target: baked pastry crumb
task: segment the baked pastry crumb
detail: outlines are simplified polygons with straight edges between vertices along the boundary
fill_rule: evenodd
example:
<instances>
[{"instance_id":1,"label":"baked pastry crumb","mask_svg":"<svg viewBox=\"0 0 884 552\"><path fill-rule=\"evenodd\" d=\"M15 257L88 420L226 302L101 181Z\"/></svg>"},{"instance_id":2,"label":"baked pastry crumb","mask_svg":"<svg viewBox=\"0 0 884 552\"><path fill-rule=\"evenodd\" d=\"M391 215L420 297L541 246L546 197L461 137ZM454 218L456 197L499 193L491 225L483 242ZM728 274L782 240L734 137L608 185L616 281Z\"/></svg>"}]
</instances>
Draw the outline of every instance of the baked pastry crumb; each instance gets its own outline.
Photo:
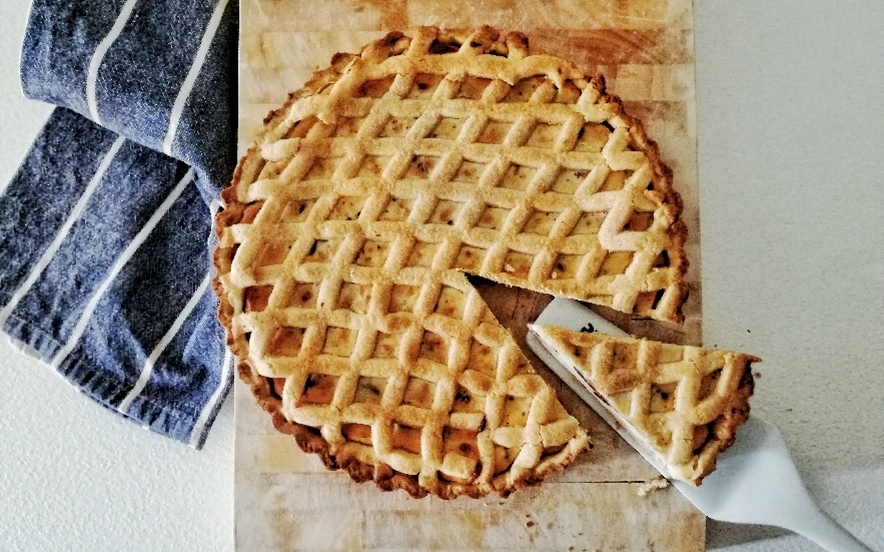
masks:
<instances>
[{"instance_id":1,"label":"baked pastry crumb","mask_svg":"<svg viewBox=\"0 0 884 552\"><path fill-rule=\"evenodd\" d=\"M652 492L667 488L670 484L668 480L661 476L642 483L637 490L637 494L641 497L645 497Z\"/></svg>"}]
</instances>

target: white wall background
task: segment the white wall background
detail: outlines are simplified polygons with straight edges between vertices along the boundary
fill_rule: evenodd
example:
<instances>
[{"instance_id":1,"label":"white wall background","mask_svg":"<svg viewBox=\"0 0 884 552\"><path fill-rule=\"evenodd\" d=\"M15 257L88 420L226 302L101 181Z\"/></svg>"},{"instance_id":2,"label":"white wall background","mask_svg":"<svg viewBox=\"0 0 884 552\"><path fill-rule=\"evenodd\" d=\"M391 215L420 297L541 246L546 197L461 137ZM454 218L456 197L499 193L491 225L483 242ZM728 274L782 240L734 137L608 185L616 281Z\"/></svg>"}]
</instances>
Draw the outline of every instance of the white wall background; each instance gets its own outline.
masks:
<instances>
[{"instance_id":1,"label":"white wall background","mask_svg":"<svg viewBox=\"0 0 884 552\"><path fill-rule=\"evenodd\" d=\"M884 548L884 256L884 4L872 0L762 1L723 2L696 0L703 269L706 344L743 350L763 357L752 410L781 428L807 484L825 510L879 551ZM83 397L41 363L21 355L0 338L0 551L127 550L138 551L233 550L233 401L226 402L203 451L198 452L145 431L110 414ZM24 0L0 3L0 189L8 182L51 108L22 98L18 82L19 49L29 6ZM817 550L809 542L776 529L709 523L709 549L733 552Z\"/></svg>"}]
</instances>

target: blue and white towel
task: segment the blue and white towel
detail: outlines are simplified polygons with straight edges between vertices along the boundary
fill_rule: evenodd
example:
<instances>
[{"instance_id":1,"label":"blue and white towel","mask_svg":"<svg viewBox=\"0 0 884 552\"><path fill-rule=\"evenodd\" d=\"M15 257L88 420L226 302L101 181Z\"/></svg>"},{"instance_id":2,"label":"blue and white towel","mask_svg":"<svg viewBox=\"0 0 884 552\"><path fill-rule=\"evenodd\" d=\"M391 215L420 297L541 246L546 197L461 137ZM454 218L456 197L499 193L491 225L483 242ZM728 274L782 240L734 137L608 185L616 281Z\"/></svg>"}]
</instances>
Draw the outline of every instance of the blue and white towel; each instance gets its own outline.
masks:
<instances>
[{"instance_id":1,"label":"blue and white towel","mask_svg":"<svg viewBox=\"0 0 884 552\"><path fill-rule=\"evenodd\" d=\"M233 360L225 349L223 332L216 320L217 303L211 289L211 220L220 190L228 184L235 164L236 63L238 6L236 0L33 0L23 46L20 72L25 96L58 105L0 199L0 328L25 349L37 354L75 386L102 405L154 431L200 448L232 381Z\"/></svg>"}]
</instances>

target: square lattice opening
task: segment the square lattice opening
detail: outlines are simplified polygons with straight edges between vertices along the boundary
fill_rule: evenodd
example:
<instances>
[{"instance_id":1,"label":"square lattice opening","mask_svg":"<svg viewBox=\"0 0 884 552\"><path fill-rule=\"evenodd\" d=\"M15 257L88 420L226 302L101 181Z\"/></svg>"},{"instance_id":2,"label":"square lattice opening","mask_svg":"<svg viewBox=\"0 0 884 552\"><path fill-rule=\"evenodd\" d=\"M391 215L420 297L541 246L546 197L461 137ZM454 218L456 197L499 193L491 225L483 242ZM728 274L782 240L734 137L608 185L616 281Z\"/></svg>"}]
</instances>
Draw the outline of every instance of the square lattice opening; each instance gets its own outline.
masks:
<instances>
[{"instance_id":1,"label":"square lattice opening","mask_svg":"<svg viewBox=\"0 0 884 552\"><path fill-rule=\"evenodd\" d=\"M452 118L443 116L428 135L427 138L434 138L454 140L458 137L463 124L463 119Z\"/></svg>"},{"instance_id":2,"label":"square lattice opening","mask_svg":"<svg viewBox=\"0 0 884 552\"><path fill-rule=\"evenodd\" d=\"M624 171L611 171L608 175L599 190L600 191L613 191L622 190L625 184L628 174Z\"/></svg>"},{"instance_id":3,"label":"square lattice opening","mask_svg":"<svg viewBox=\"0 0 884 552\"><path fill-rule=\"evenodd\" d=\"M365 404L381 404L382 399L387 386L388 378L359 376L353 402Z\"/></svg>"},{"instance_id":4,"label":"square lattice opening","mask_svg":"<svg viewBox=\"0 0 884 552\"><path fill-rule=\"evenodd\" d=\"M612 346L611 370L634 370L638 364L637 357L637 351L635 346L629 344L619 343L614 343Z\"/></svg>"},{"instance_id":5,"label":"square lattice opening","mask_svg":"<svg viewBox=\"0 0 884 552\"><path fill-rule=\"evenodd\" d=\"M359 216L367 198L363 196L341 196L336 202L328 217L329 220L356 220Z\"/></svg>"},{"instance_id":6,"label":"square lattice opening","mask_svg":"<svg viewBox=\"0 0 884 552\"><path fill-rule=\"evenodd\" d=\"M477 227L490 229L500 231L503 227L509 212L508 210L500 207L496 207L491 205L487 205L482 212L476 223Z\"/></svg>"},{"instance_id":7,"label":"square lattice opening","mask_svg":"<svg viewBox=\"0 0 884 552\"><path fill-rule=\"evenodd\" d=\"M700 386L696 400L699 402L706 399L715 392L722 375L722 368L717 368L702 378Z\"/></svg>"},{"instance_id":8,"label":"square lattice opening","mask_svg":"<svg viewBox=\"0 0 884 552\"><path fill-rule=\"evenodd\" d=\"M391 245L389 242L372 240L366 240L360 252L357 256L355 263L360 266L371 267L382 267L388 256Z\"/></svg>"},{"instance_id":9,"label":"square lattice opening","mask_svg":"<svg viewBox=\"0 0 884 552\"><path fill-rule=\"evenodd\" d=\"M502 101L508 103L527 102L538 88L545 81L545 77L540 76L523 79L515 83L506 94Z\"/></svg>"},{"instance_id":10,"label":"square lattice opening","mask_svg":"<svg viewBox=\"0 0 884 552\"><path fill-rule=\"evenodd\" d=\"M589 173L587 169L564 169L559 172L550 189L550 191L563 194L570 195L574 194L577 190L581 183L585 180Z\"/></svg>"},{"instance_id":11,"label":"square lattice opening","mask_svg":"<svg viewBox=\"0 0 884 552\"><path fill-rule=\"evenodd\" d=\"M366 424L352 423L345 423L341 425L341 432L347 440L367 445L372 445L371 432L371 426Z\"/></svg>"},{"instance_id":12,"label":"square lattice opening","mask_svg":"<svg viewBox=\"0 0 884 552\"><path fill-rule=\"evenodd\" d=\"M390 308L390 313L405 312L413 312L421 287L399 284L393 286L391 291Z\"/></svg>"},{"instance_id":13,"label":"square lattice opening","mask_svg":"<svg viewBox=\"0 0 884 552\"><path fill-rule=\"evenodd\" d=\"M677 387L677 382L661 384L655 384L651 386L650 405L649 409L651 413L664 413L673 411L675 407L675 395Z\"/></svg>"},{"instance_id":14,"label":"square lattice opening","mask_svg":"<svg viewBox=\"0 0 884 552\"><path fill-rule=\"evenodd\" d=\"M433 405L436 385L434 382L415 377L409 377L406 385L402 403L424 409L431 409Z\"/></svg>"},{"instance_id":15,"label":"square lattice opening","mask_svg":"<svg viewBox=\"0 0 884 552\"><path fill-rule=\"evenodd\" d=\"M468 76L463 79L455 98L472 99L480 99L488 85L491 83L491 79L471 76Z\"/></svg>"},{"instance_id":16,"label":"square lattice opening","mask_svg":"<svg viewBox=\"0 0 884 552\"><path fill-rule=\"evenodd\" d=\"M421 429L416 427L412 427L402 424L394 423L392 427L392 448L401 450L416 454L420 454L421 450Z\"/></svg>"},{"instance_id":17,"label":"square lattice opening","mask_svg":"<svg viewBox=\"0 0 884 552\"><path fill-rule=\"evenodd\" d=\"M434 156L418 155L412 156L412 158L402 178L415 178L424 179L429 178L431 173L436 166L440 158Z\"/></svg>"},{"instance_id":18,"label":"square lattice opening","mask_svg":"<svg viewBox=\"0 0 884 552\"><path fill-rule=\"evenodd\" d=\"M423 98L428 98L432 96L439 83L442 79L443 75L428 73L418 73L413 80L411 88L407 94L407 98L414 98L418 99Z\"/></svg>"},{"instance_id":19,"label":"square lattice opening","mask_svg":"<svg viewBox=\"0 0 884 552\"><path fill-rule=\"evenodd\" d=\"M403 337L402 333L394 334L379 332L377 333L373 354L373 358L394 358L397 356L398 348Z\"/></svg>"},{"instance_id":20,"label":"square lattice opening","mask_svg":"<svg viewBox=\"0 0 884 552\"><path fill-rule=\"evenodd\" d=\"M601 124L587 123L578 133L577 141L574 147L574 151L597 152L601 152L611 133L609 128Z\"/></svg>"},{"instance_id":21,"label":"square lattice opening","mask_svg":"<svg viewBox=\"0 0 884 552\"><path fill-rule=\"evenodd\" d=\"M417 119L417 117L392 117L387 122L382 129L378 136L381 138L390 137L404 137Z\"/></svg>"},{"instance_id":22,"label":"square lattice opening","mask_svg":"<svg viewBox=\"0 0 884 552\"><path fill-rule=\"evenodd\" d=\"M313 262L320 263L326 263L331 261L340 244L338 240L316 240L312 244L302 262L307 263Z\"/></svg>"},{"instance_id":23,"label":"square lattice opening","mask_svg":"<svg viewBox=\"0 0 884 552\"><path fill-rule=\"evenodd\" d=\"M283 223L300 222L306 220L313 206L317 201L314 199L301 199L299 200L291 201L287 203L280 216L280 222Z\"/></svg>"},{"instance_id":24,"label":"square lattice opening","mask_svg":"<svg viewBox=\"0 0 884 552\"><path fill-rule=\"evenodd\" d=\"M491 144L500 144L504 141L513 123L509 121L497 121L491 120L486 125L476 140L478 143Z\"/></svg>"},{"instance_id":25,"label":"square lattice opening","mask_svg":"<svg viewBox=\"0 0 884 552\"><path fill-rule=\"evenodd\" d=\"M250 286L244 289L244 301L243 312L259 312L264 310L268 305L270 296L273 290L273 285L263 285L259 286Z\"/></svg>"},{"instance_id":26,"label":"square lattice opening","mask_svg":"<svg viewBox=\"0 0 884 552\"><path fill-rule=\"evenodd\" d=\"M443 455L449 453L455 453L465 457L470 458L476 461L480 461L480 456L478 448L478 433L474 431L446 426L443 430Z\"/></svg>"},{"instance_id":27,"label":"square lattice opening","mask_svg":"<svg viewBox=\"0 0 884 552\"><path fill-rule=\"evenodd\" d=\"M501 427L523 427L526 425L532 401L532 397L518 397L510 395L505 397L501 421Z\"/></svg>"},{"instance_id":28,"label":"square lattice opening","mask_svg":"<svg viewBox=\"0 0 884 552\"><path fill-rule=\"evenodd\" d=\"M559 254L553 264L551 277L555 279L572 279L577 277L578 272L583 256L579 255Z\"/></svg>"},{"instance_id":29,"label":"square lattice opening","mask_svg":"<svg viewBox=\"0 0 884 552\"><path fill-rule=\"evenodd\" d=\"M384 170L391 160L391 156L382 156L366 155L363 159L356 174L357 177L380 177Z\"/></svg>"},{"instance_id":30,"label":"square lattice opening","mask_svg":"<svg viewBox=\"0 0 884 552\"><path fill-rule=\"evenodd\" d=\"M448 360L448 342L444 337L429 331L425 331L421 343L419 357L441 364L447 364Z\"/></svg>"},{"instance_id":31,"label":"square lattice opening","mask_svg":"<svg viewBox=\"0 0 884 552\"><path fill-rule=\"evenodd\" d=\"M663 343L660 349L657 360L659 364L678 362L682 360L684 350L682 346L673 344Z\"/></svg>"},{"instance_id":32,"label":"square lattice opening","mask_svg":"<svg viewBox=\"0 0 884 552\"><path fill-rule=\"evenodd\" d=\"M458 214L463 205L455 201L447 200L443 199L438 201L427 222L431 224L454 225L457 220Z\"/></svg>"},{"instance_id":33,"label":"square lattice opening","mask_svg":"<svg viewBox=\"0 0 884 552\"><path fill-rule=\"evenodd\" d=\"M455 267L467 271L477 270L481 267L484 257L485 251L482 249L477 247L466 245L462 245L455 260Z\"/></svg>"},{"instance_id":34,"label":"square lattice opening","mask_svg":"<svg viewBox=\"0 0 884 552\"><path fill-rule=\"evenodd\" d=\"M523 191L527 189L537 170L534 168L516 164L511 164L507 169L499 185L500 187L514 190Z\"/></svg>"},{"instance_id":35,"label":"square lattice opening","mask_svg":"<svg viewBox=\"0 0 884 552\"><path fill-rule=\"evenodd\" d=\"M434 311L453 318L462 319L464 312L464 304L466 299L464 293L458 289L447 286L443 286L438 298Z\"/></svg>"},{"instance_id":36,"label":"square lattice opening","mask_svg":"<svg viewBox=\"0 0 884 552\"><path fill-rule=\"evenodd\" d=\"M402 222L407 220L411 212L413 200L406 198L402 198L392 197L384 209L380 214L378 218L382 221L398 222Z\"/></svg>"},{"instance_id":37,"label":"square lattice opening","mask_svg":"<svg viewBox=\"0 0 884 552\"><path fill-rule=\"evenodd\" d=\"M394 74L385 77L381 79L377 79L367 80L361 84L354 94L357 97L361 97L380 98L389 90L394 80L396 75Z\"/></svg>"},{"instance_id":38,"label":"square lattice opening","mask_svg":"<svg viewBox=\"0 0 884 552\"><path fill-rule=\"evenodd\" d=\"M426 242L416 242L412 248L408 259L406 262L406 266L411 267L424 267L428 268L432 266L433 261L438 245L439 244Z\"/></svg>"},{"instance_id":39,"label":"square lattice opening","mask_svg":"<svg viewBox=\"0 0 884 552\"><path fill-rule=\"evenodd\" d=\"M297 327L278 327L270 337L268 344L268 355L273 356L294 357L298 355L302 346L305 332L305 328Z\"/></svg>"},{"instance_id":40,"label":"square lattice opening","mask_svg":"<svg viewBox=\"0 0 884 552\"><path fill-rule=\"evenodd\" d=\"M643 212L637 211L632 213L632 214L624 226L623 230L630 231L644 231L650 228L653 222L654 216L653 212Z\"/></svg>"},{"instance_id":41,"label":"square lattice opening","mask_svg":"<svg viewBox=\"0 0 884 552\"><path fill-rule=\"evenodd\" d=\"M327 328L325 342L321 353L331 355L342 357L349 357L352 353L355 347L358 335L358 332L349 328L331 326Z\"/></svg>"},{"instance_id":42,"label":"square lattice opening","mask_svg":"<svg viewBox=\"0 0 884 552\"><path fill-rule=\"evenodd\" d=\"M357 314L366 314L370 300L371 286L352 283L348 282L344 282L341 286L338 297L336 308L341 309L349 310Z\"/></svg>"},{"instance_id":43,"label":"square lattice opening","mask_svg":"<svg viewBox=\"0 0 884 552\"><path fill-rule=\"evenodd\" d=\"M282 264L291 248L291 243L267 242L261 249L254 262L256 266L269 266Z\"/></svg>"},{"instance_id":44,"label":"square lattice opening","mask_svg":"<svg viewBox=\"0 0 884 552\"><path fill-rule=\"evenodd\" d=\"M457 385L456 388L454 400L452 407L453 412L470 413L480 413L484 412L485 403L485 399L484 395L474 394L461 385Z\"/></svg>"},{"instance_id":45,"label":"square lattice opening","mask_svg":"<svg viewBox=\"0 0 884 552\"><path fill-rule=\"evenodd\" d=\"M311 309L316 307L316 299L318 295L319 285L312 283L296 283L293 288L290 295L285 302L285 307L307 308Z\"/></svg>"},{"instance_id":46,"label":"square lattice opening","mask_svg":"<svg viewBox=\"0 0 884 552\"><path fill-rule=\"evenodd\" d=\"M528 218L523 227L523 232L536 235L546 236L550 234L559 214L555 212L548 212L535 210Z\"/></svg>"},{"instance_id":47,"label":"square lattice opening","mask_svg":"<svg viewBox=\"0 0 884 552\"><path fill-rule=\"evenodd\" d=\"M606 212L583 212L570 232L573 235L585 235L596 236L598 233L607 214Z\"/></svg>"},{"instance_id":48,"label":"square lattice opening","mask_svg":"<svg viewBox=\"0 0 884 552\"><path fill-rule=\"evenodd\" d=\"M476 340L473 340L470 350L469 362L468 367L493 378L496 374L497 368L497 353L496 349L491 347Z\"/></svg>"},{"instance_id":49,"label":"square lattice opening","mask_svg":"<svg viewBox=\"0 0 884 552\"><path fill-rule=\"evenodd\" d=\"M365 119L364 117L345 117L343 116L338 118L334 135L338 137L351 137L357 134Z\"/></svg>"},{"instance_id":50,"label":"square lattice opening","mask_svg":"<svg viewBox=\"0 0 884 552\"><path fill-rule=\"evenodd\" d=\"M534 259L534 255L522 252L510 250L506 255L504 261L503 270L510 275L522 278L527 278L531 268Z\"/></svg>"},{"instance_id":51,"label":"square lattice opening","mask_svg":"<svg viewBox=\"0 0 884 552\"><path fill-rule=\"evenodd\" d=\"M529 147L548 148L552 148L556 141L561 129L561 125L555 124L539 123L534 126L528 139L524 145Z\"/></svg>"},{"instance_id":52,"label":"square lattice opening","mask_svg":"<svg viewBox=\"0 0 884 552\"><path fill-rule=\"evenodd\" d=\"M597 275L614 275L623 274L633 259L634 252L630 251L613 251L608 254L599 268Z\"/></svg>"},{"instance_id":53,"label":"square lattice opening","mask_svg":"<svg viewBox=\"0 0 884 552\"><path fill-rule=\"evenodd\" d=\"M307 377L302 394L297 402L297 406L310 405L330 405L333 400L335 391L339 377L332 375L321 373L313 373Z\"/></svg>"},{"instance_id":54,"label":"square lattice opening","mask_svg":"<svg viewBox=\"0 0 884 552\"><path fill-rule=\"evenodd\" d=\"M320 158L315 159L312 165L304 177L304 180L330 180L332 177L340 161L340 158Z\"/></svg>"},{"instance_id":55,"label":"square lattice opening","mask_svg":"<svg viewBox=\"0 0 884 552\"><path fill-rule=\"evenodd\" d=\"M455 175L453 180L457 182L472 183L477 183L479 180L485 168L485 164L471 161L462 162Z\"/></svg>"}]
</instances>

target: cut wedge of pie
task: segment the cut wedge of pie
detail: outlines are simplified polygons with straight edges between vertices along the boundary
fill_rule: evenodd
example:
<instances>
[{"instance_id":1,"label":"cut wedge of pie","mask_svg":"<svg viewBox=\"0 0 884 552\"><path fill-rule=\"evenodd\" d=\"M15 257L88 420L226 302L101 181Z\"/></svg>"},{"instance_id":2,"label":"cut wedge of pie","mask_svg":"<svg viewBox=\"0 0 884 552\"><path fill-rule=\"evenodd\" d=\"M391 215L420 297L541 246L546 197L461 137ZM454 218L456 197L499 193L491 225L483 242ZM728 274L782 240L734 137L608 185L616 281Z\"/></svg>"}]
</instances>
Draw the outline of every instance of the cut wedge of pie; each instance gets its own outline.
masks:
<instances>
[{"instance_id":1,"label":"cut wedge of pie","mask_svg":"<svg viewBox=\"0 0 884 552\"><path fill-rule=\"evenodd\" d=\"M656 147L637 120L625 114L619 99L606 94L602 78L588 78L570 63L549 55L530 55L524 34L504 35L487 26L465 36L426 27L409 36L393 32L355 54L341 54L266 118L264 130L239 164L231 187L222 193L224 208L217 218L216 289L229 346L241 361L239 372L281 431L294 434L303 449L320 454L328 467L345 469L356 480L374 479L383 489L402 488L415 496L503 495L568 464L588 445L588 437L530 365L513 338L493 316L465 275L472 273L503 284L600 303L642 317L679 323L686 292L681 203Z\"/></svg>"},{"instance_id":2,"label":"cut wedge of pie","mask_svg":"<svg viewBox=\"0 0 884 552\"><path fill-rule=\"evenodd\" d=\"M597 397L602 406L668 471L671 477L697 485L714 470L719 453L733 445L737 430L748 418L750 397L755 387L750 365L760 359L747 354L664 343L650 340L576 331L548 325L532 325L529 330L537 336L544 347Z\"/></svg>"}]
</instances>

